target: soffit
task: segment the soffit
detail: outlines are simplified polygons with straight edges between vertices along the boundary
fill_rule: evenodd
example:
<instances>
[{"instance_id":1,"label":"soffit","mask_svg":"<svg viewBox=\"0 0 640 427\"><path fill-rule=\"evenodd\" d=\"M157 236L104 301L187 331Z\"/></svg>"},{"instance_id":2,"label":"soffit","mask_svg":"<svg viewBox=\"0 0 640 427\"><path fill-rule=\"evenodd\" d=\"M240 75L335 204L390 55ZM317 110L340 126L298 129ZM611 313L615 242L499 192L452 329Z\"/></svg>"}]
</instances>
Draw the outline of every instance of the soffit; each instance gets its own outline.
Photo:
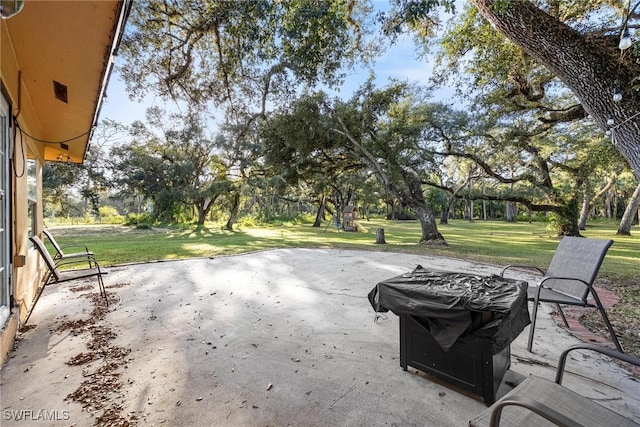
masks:
<instances>
[{"instance_id":1,"label":"soffit","mask_svg":"<svg viewBox=\"0 0 640 427\"><path fill-rule=\"evenodd\" d=\"M22 82L40 124L33 137L47 141L65 141L67 148L59 144L45 144L44 151L45 160L60 160L82 162L88 146L89 139L110 70L111 54L117 34L120 30L122 2L105 0L95 1L27 1L21 13L5 21L21 75ZM66 87L66 102L60 99Z\"/></svg>"}]
</instances>

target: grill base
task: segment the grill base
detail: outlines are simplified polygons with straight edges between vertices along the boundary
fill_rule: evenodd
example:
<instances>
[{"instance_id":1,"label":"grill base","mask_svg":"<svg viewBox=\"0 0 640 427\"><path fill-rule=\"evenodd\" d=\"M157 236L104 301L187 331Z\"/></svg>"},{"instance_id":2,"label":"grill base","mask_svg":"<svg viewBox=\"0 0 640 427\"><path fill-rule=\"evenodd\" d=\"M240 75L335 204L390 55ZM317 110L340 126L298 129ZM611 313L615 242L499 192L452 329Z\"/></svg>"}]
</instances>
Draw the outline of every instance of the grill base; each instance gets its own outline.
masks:
<instances>
[{"instance_id":1,"label":"grill base","mask_svg":"<svg viewBox=\"0 0 640 427\"><path fill-rule=\"evenodd\" d=\"M466 390L481 396L488 407L495 402L498 389L510 364L510 346L495 355L491 354L489 343L466 336L460 337L447 352L440 347L426 328L411 316L407 315L399 315L400 323L400 365L405 371L409 366L433 375L456 387Z\"/></svg>"}]
</instances>

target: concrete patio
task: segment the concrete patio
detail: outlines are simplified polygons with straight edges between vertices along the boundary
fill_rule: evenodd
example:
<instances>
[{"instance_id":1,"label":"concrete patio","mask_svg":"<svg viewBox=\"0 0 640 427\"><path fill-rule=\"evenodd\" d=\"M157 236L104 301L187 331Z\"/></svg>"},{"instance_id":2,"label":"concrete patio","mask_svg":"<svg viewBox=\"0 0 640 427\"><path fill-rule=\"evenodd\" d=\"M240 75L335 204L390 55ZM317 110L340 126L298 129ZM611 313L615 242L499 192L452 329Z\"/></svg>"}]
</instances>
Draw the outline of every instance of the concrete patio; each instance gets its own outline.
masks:
<instances>
[{"instance_id":1,"label":"concrete patio","mask_svg":"<svg viewBox=\"0 0 640 427\"><path fill-rule=\"evenodd\" d=\"M2 426L53 425L126 425L126 421L146 426L461 426L486 407L478 397L458 392L415 370L403 371L399 365L398 318L393 313L375 314L366 295L377 282L413 269L418 264L431 269L488 274L499 273L501 267L450 259L392 253L313 249L282 249L235 256L110 267L105 283L113 301L108 311L96 314L95 308L97 288L92 280L80 288L69 285L46 288L27 326L1 373ZM563 384L640 423L640 382L630 372L600 356L579 352L570 357ZM513 379L531 374L553 379L559 352L580 340L553 322L547 306L542 306L533 354L526 350L528 327L511 346ZM89 325L78 321L92 317L99 320Z\"/></svg>"}]
</instances>

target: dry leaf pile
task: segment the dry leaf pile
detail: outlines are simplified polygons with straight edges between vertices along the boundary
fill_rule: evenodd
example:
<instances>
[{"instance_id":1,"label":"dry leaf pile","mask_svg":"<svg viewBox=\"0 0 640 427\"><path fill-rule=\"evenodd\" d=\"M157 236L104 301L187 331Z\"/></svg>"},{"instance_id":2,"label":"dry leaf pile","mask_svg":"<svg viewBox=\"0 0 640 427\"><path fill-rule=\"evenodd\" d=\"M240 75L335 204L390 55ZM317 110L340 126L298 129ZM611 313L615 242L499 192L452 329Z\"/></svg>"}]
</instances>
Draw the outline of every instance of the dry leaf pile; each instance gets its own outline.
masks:
<instances>
[{"instance_id":1,"label":"dry leaf pile","mask_svg":"<svg viewBox=\"0 0 640 427\"><path fill-rule=\"evenodd\" d=\"M96 361L95 367L91 364L83 372L84 380L76 390L68 395L64 400L70 400L80 403L84 410L96 416L94 425L98 426L121 427L128 427L136 424L137 418L131 414L126 418L122 413L122 405L113 400L119 397L116 393L122 388L122 377L119 370L126 362L126 357L132 350L112 344L118 335L115 331L102 323L109 309L101 295L97 293L85 294L91 301L93 308L88 319L69 321L64 322L56 328L55 332L69 331L73 335L89 334L90 339L87 345L87 350L74 356L66 363L71 366L86 365ZM80 286L71 289L76 292L87 290L85 286ZM107 293L111 305L116 302L113 294Z\"/></svg>"}]
</instances>

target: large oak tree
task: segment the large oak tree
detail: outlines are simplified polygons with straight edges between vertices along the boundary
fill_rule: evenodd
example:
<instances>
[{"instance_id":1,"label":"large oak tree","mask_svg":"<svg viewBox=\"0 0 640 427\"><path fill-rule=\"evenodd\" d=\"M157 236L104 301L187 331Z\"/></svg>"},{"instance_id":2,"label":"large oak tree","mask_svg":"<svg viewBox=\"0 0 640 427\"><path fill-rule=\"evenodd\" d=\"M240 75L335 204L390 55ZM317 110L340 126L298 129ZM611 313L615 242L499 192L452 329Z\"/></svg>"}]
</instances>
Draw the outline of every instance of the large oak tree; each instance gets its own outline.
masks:
<instances>
[{"instance_id":1,"label":"large oak tree","mask_svg":"<svg viewBox=\"0 0 640 427\"><path fill-rule=\"evenodd\" d=\"M154 216L161 221L177 221L184 210L194 209L197 214L197 224L203 224L218 198L229 193L232 184L228 177L228 166L218 154L216 141L205 134L205 130L201 125L202 119L196 115L181 116L171 115L167 118L162 110L150 109L147 114L148 126L140 122L135 122L130 129L132 141L115 146L111 148L112 174L122 195L140 195L153 202Z\"/></svg>"},{"instance_id":2,"label":"large oak tree","mask_svg":"<svg viewBox=\"0 0 640 427\"><path fill-rule=\"evenodd\" d=\"M640 48L637 43L623 52L618 46L625 29L637 29L640 19L640 1L629 1L627 7L623 7L622 2L602 1L566 2L555 0L468 0L493 27L561 80L579 98L583 110L591 116L601 129L611 131L613 143L629 163L636 176L640 180L640 99L638 91L640 84ZM432 17L436 6L443 4L450 8L455 2L451 0L394 0L394 19L390 22L408 22L419 36L428 36L435 21ZM614 93L619 91L622 96L621 101L614 101Z\"/></svg>"}]
</instances>

